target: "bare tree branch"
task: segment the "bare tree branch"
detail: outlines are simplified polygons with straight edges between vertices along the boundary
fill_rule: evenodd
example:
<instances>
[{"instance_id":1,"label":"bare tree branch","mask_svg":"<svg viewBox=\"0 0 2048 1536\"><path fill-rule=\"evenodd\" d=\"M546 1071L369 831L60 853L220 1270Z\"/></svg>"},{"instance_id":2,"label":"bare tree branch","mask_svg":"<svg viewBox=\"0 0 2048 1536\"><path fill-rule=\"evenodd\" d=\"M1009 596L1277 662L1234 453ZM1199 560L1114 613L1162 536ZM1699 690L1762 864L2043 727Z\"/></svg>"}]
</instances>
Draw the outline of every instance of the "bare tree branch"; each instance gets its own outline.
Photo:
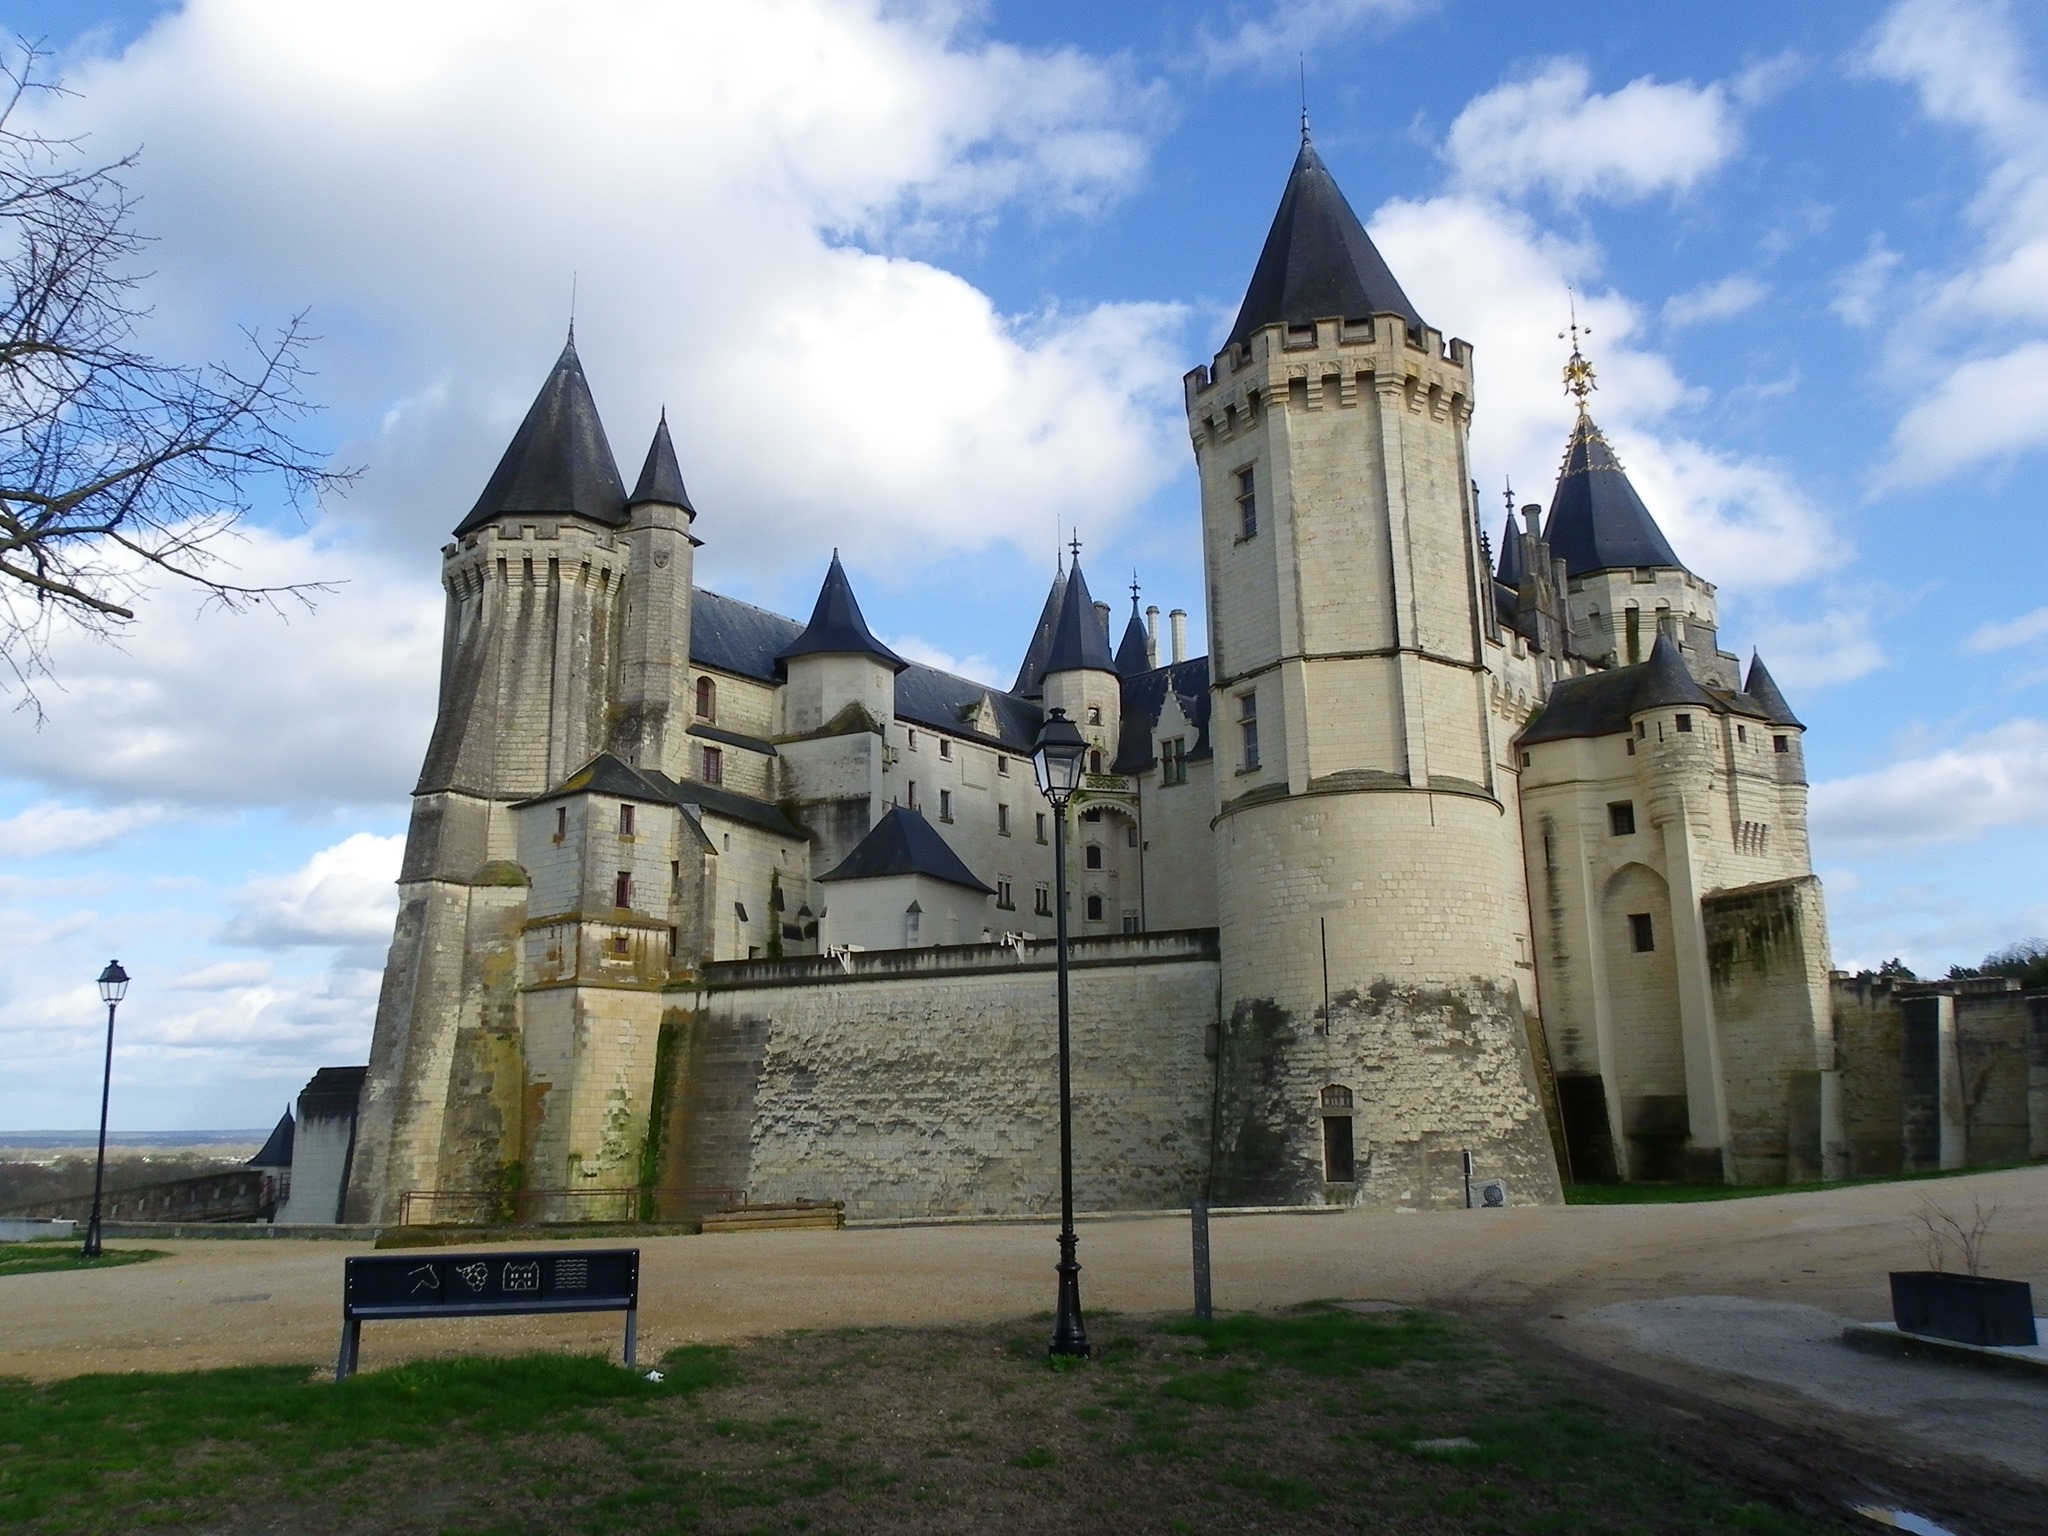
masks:
<instances>
[{"instance_id":1,"label":"bare tree branch","mask_svg":"<svg viewBox=\"0 0 2048 1536\"><path fill-rule=\"evenodd\" d=\"M61 620L110 639L134 619L133 598L157 570L197 587L207 600L236 610L293 600L306 604L331 584L245 585L223 579L220 548L264 495L297 508L352 479L292 434L314 408L302 392L309 335L302 312L274 333L246 332L246 362L195 367L161 362L134 349L135 331L147 313L134 299L145 278L134 266L147 241L134 228L135 199L123 181L137 156L95 164L77 140L47 137L23 125L26 103L64 88L37 75L46 57L39 46L19 39L0 59L0 658L33 708L35 680L47 677L51 626Z\"/></svg>"}]
</instances>

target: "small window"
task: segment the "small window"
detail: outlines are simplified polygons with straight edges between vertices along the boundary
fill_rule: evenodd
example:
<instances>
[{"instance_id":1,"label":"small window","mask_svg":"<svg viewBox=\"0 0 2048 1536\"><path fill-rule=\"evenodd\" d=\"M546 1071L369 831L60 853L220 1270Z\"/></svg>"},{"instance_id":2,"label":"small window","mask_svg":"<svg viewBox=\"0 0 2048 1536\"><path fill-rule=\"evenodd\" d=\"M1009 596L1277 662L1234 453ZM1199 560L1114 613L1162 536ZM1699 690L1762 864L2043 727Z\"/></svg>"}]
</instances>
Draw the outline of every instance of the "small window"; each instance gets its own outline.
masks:
<instances>
[{"instance_id":1,"label":"small window","mask_svg":"<svg viewBox=\"0 0 2048 1536\"><path fill-rule=\"evenodd\" d=\"M1008 876L999 874L996 879L996 906L1002 910L1014 910L1014 903L1012 891L1012 882Z\"/></svg>"},{"instance_id":2,"label":"small window","mask_svg":"<svg viewBox=\"0 0 2048 1536\"><path fill-rule=\"evenodd\" d=\"M1122 915L1122 932L1126 934L1137 934L1140 930L1138 913L1133 910L1126 910Z\"/></svg>"},{"instance_id":3,"label":"small window","mask_svg":"<svg viewBox=\"0 0 2048 1536\"><path fill-rule=\"evenodd\" d=\"M1746 729L1746 725L1737 722L1736 731L1738 743L1746 743L1747 739Z\"/></svg>"},{"instance_id":4,"label":"small window","mask_svg":"<svg viewBox=\"0 0 2048 1536\"><path fill-rule=\"evenodd\" d=\"M1782 734L1774 734L1773 739L1773 752L1779 754L1789 753L1789 736Z\"/></svg>"},{"instance_id":5,"label":"small window","mask_svg":"<svg viewBox=\"0 0 2048 1536\"><path fill-rule=\"evenodd\" d=\"M671 892L678 892L680 888L680 872L681 866L680 861L671 861L670 867L671 873Z\"/></svg>"},{"instance_id":6,"label":"small window","mask_svg":"<svg viewBox=\"0 0 2048 1536\"><path fill-rule=\"evenodd\" d=\"M566 807L558 807L556 812L554 839L557 843L566 839L568 813Z\"/></svg>"},{"instance_id":7,"label":"small window","mask_svg":"<svg viewBox=\"0 0 2048 1536\"><path fill-rule=\"evenodd\" d=\"M1048 842L1047 821L1046 813L1041 812L1036 814L1036 842L1042 845Z\"/></svg>"},{"instance_id":8,"label":"small window","mask_svg":"<svg viewBox=\"0 0 2048 1536\"><path fill-rule=\"evenodd\" d=\"M623 803L619 806L618 821L618 831L621 838L632 838L635 834L635 806L630 803Z\"/></svg>"},{"instance_id":9,"label":"small window","mask_svg":"<svg viewBox=\"0 0 2048 1536\"><path fill-rule=\"evenodd\" d=\"M919 904L914 901L905 911L905 932L906 946L914 944L920 936L922 912Z\"/></svg>"},{"instance_id":10,"label":"small window","mask_svg":"<svg viewBox=\"0 0 2048 1536\"><path fill-rule=\"evenodd\" d=\"M632 907L632 879L630 871L620 871L616 874L614 888L614 907L625 909Z\"/></svg>"},{"instance_id":11,"label":"small window","mask_svg":"<svg viewBox=\"0 0 2048 1536\"><path fill-rule=\"evenodd\" d=\"M1257 697L1255 692L1249 692L1239 696L1240 726L1242 745L1243 769L1248 771L1260 767Z\"/></svg>"},{"instance_id":12,"label":"small window","mask_svg":"<svg viewBox=\"0 0 2048 1536\"><path fill-rule=\"evenodd\" d=\"M917 784L915 780L906 782L906 805L913 810L919 810L919 806Z\"/></svg>"},{"instance_id":13,"label":"small window","mask_svg":"<svg viewBox=\"0 0 2048 1536\"><path fill-rule=\"evenodd\" d=\"M909 750L914 752L918 750L918 732L914 729L907 730L907 745Z\"/></svg>"},{"instance_id":14,"label":"small window","mask_svg":"<svg viewBox=\"0 0 2048 1536\"><path fill-rule=\"evenodd\" d=\"M1010 808L1007 804L997 803L997 831L1000 836L1011 836L1010 815Z\"/></svg>"},{"instance_id":15,"label":"small window","mask_svg":"<svg viewBox=\"0 0 2048 1536\"><path fill-rule=\"evenodd\" d=\"M1126 828L1126 847L1134 849L1138 847L1138 829L1135 823L1127 823Z\"/></svg>"},{"instance_id":16,"label":"small window","mask_svg":"<svg viewBox=\"0 0 2048 1536\"><path fill-rule=\"evenodd\" d=\"M1531 757L1529 753L1525 751L1520 754L1520 759L1521 767L1527 770L1531 765Z\"/></svg>"},{"instance_id":17,"label":"small window","mask_svg":"<svg viewBox=\"0 0 2048 1536\"><path fill-rule=\"evenodd\" d=\"M1356 1182L1355 1153L1353 1134L1353 1117L1348 1114L1330 1114L1323 1117L1325 1182L1347 1184Z\"/></svg>"},{"instance_id":18,"label":"small window","mask_svg":"<svg viewBox=\"0 0 2048 1536\"><path fill-rule=\"evenodd\" d=\"M707 677L700 677L695 684L695 712L698 717L707 721L716 721L716 690L714 681Z\"/></svg>"},{"instance_id":19,"label":"small window","mask_svg":"<svg viewBox=\"0 0 2048 1536\"><path fill-rule=\"evenodd\" d=\"M1090 922L1099 922L1103 921L1104 905L1103 897L1099 895L1089 895L1086 899L1086 920Z\"/></svg>"},{"instance_id":20,"label":"small window","mask_svg":"<svg viewBox=\"0 0 2048 1536\"><path fill-rule=\"evenodd\" d=\"M939 743L939 754L941 759L950 761L953 757L953 742L948 738L940 738Z\"/></svg>"},{"instance_id":21,"label":"small window","mask_svg":"<svg viewBox=\"0 0 2048 1536\"><path fill-rule=\"evenodd\" d=\"M1100 749L1089 751L1089 772L1093 774L1100 774L1104 771L1103 764L1103 756Z\"/></svg>"},{"instance_id":22,"label":"small window","mask_svg":"<svg viewBox=\"0 0 2048 1536\"><path fill-rule=\"evenodd\" d=\"M1634 734L1637 739L1642 739L1646 738L1647 730L1647 723L1639 720L1635 725Z\"/></svg>"},{"instance_id":23,"label":"small window","mask_svg":"<svg viewBox=\"0 0 2048 1536\"><path fill-rule=\"evenodd\" d=\"M1693 730L1692 717L1689 713L1678 713L1675 718L1676 731L1683 733L1689 733Z\"/></svg>"},{"instance_id":24,"label":"small window","mask_svg":"<svg viewBox=\"0 0 2048 1536\"><path fill-rule=\"evenodd\" d=\"M668 929L667 946L667 954L672 960L678 954L680 945L680 928L671 925Z\"/></svg>"},{"instance_id":25,"label":"small window","mask_svg":"<svg viewBox=\"0 0 2048 1536\"><path fill-rule=\"evenodd\" d=\"M1254 538L1258 530L1256 489L1254 468L1248 467L1237 472L1237 501L1239 520L1239 540Z\"/></svg>"},{"instance_id":26,"label":"small window","mask_svg":"<svg viewBox=\"0 0 2048 1536\"><path fill-rule=\"evenodd\" d=\"M1628 801L1608 804L1611 836L1631 836L1637 831L1633 803Z\"/></svg>"},{"instance_id":27,"label":"small window","mask_svg":"<svg viewBox=\"0 0 2048 1536\"><path fill-rule=\"evenodd\" d=\"M1052 916L1050 885L1038 882L1035 887L1034 911L1037 916Z\"/></svg>"},{"instance_id":28,"label":"small window","mask_svg":"<svg viewBox=\"0 0 2048 1536\"><path fill-rule=\"evenodd\" d=\"M953 822L953 794L950 789L942 788L939 792L939 819L943 822Z\"/></svg>"},{"instance_id":29,"label":"small window","mask_svg":"<svg viewBox=\"0 0 2048 1536\"><path fill-rule=\"evenodd\" d=\"M1348 1110L1354 1107L1354 1092L1346 1086L1332 1084L1322 1089L1320 1095L1320 1107L1325 1110Z\"/></svg>"},{"instance_id":30,"label":"small window","mask_svg":"<svg viewBox=\"0 0 2048 1536\"><path fill-rule=\"evenodd\" d=\"M1100 706L1090 705L1087 709L1087 724L1100 726L1103 722L1102 711Z\"/></svg>"},{"instance_id":31,"label":"small window","mask_svg":"<svg viewBox=\"0 0 2048 1536\"><path fill-rule=\"evenodd\" d=\"M1162 786L1181 785L1187 783L1186 750L1185 738L1161 739L1159 746L1159 756Z\"/></svg>"},{"instance_id":32,"label":"small window","mask_svg":"<svg viewBox=\"0 0 2048 1536\"><path fill-rule=\"evenodd\" d=\"M611 938L611 954L617 958L630 958L631 948L630 937L628 933L615 931Z\"/></svg>"},{"instance_id":33,"label":"small window","mask_svg":"<svg viewBox=\"0 0 2048 1536\"><path fill-rule=\"evenodd\" d=\"M1092 870L1100 870L1104 867L1103 850L1100 844L1091 843L1086 846L1084 862L1086 868Z\"/></svg>"},{"instance_id":34,"label":"small window","mask_svg":"<svg viewBox=\"0 0 2048 1536\"><path fill-rule=\"evenodd\" d=\"M996 770L999 776L1008 776L1010 772L1010 759L1004 755L998 755L996 759Z\"/></svg>"},{"instance_id":35,"label":"small window","mask_svg":"<svg viewBox=\"0 0 2048 1536\"><path fill-rule=\"evenodd\" d=\"M721 748L708 747L702 748L703 774L703 783L714 786L723 785L723 752Z\"/></svg>"},{"instance_id":36,"label":"small window","mask_svg":"<svg viewBox=\"0 0 2048 1536\"><path fill-rule=\"evenodd\" d=\"M1629 914L1629 921L1633 948L1636 953L1649 953L1655 950L1654 928L1651 914L1645 913Z\"/></svg>"}]
</instances>

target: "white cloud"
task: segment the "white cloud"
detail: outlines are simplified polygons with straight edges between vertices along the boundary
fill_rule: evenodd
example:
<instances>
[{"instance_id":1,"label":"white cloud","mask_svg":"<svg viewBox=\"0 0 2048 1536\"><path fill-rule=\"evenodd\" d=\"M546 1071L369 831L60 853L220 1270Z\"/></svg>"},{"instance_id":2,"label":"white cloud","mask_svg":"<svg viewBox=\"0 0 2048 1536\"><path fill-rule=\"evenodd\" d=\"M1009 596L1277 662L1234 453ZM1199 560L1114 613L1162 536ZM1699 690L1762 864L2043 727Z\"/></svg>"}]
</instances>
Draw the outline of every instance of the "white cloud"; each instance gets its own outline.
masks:
<instances>
[{"instance_id":1,"label":"white cloud","mask_svg":"<svg viewBox=\"0 0 2048 1536\"><path fill-rule=\"evenodd\" d=\"M1274 0L1264 15L1246 20L1225 36L1210 35L1203 40L1207 66L1219 72L1246 67L1275 67L1293 64L1300 55L1336 37L1365 26L1396 24L1422 10L1424 0Z\"/></svg>"},{"instance_id":2,"label":"white cloud","mask_svg":"<svg viewBox=\"0 0 2048 1536\"><path fill-rule=\"evenodd\" d=\"M197 968L172 979L166 986L176 990L213 991L258 986L271 981L275 969L270 963L261 961L232 961L211 964Z\"/></svg>"},{"instance_id":3,"label":"white cloud","mask_svg":"<svg viewBox=\"0 0 2048 1536\"><path fill-rule=\"evenodd\" d=\"M242 580L267 583L330 578L340 583L310 611L235 614L201 605L197 593L150 578L136 627L118 647L61 624L50 639L57 686L44 690L45 721L18 709L0 719L0 773L135 798L140 804L102 813L101 828L163 819L166 803L213 806L385 804L403 797L416 774L432 719L441 634L442 597L429 570L397 570L368 551L255 529L229 553ZM86 822L59 820L53 826L87 830Z\"/></svg>"},{"instance_id":4,"label":"white cloud","mask_svg":"<svg viewBox=\"0 0 2048 1536\"><path fill-rule=\"evenodd\" d=\"M1769 294L1768 286L1751 276L1738 273L1667 299L1662 308L1662 318L1667 327L1679 329L1698 324L1732 318L1753 308Z\"/></svg>"},{"instance_id":5,"label":"white cloud","mask_svg":"<svg viewBox=\"0 0 2048 1536\"><path fill-rule=\"evenodd\" d=\"M1881 484L1907 486L1933 483L1970 464L2048 445L2048 340L2035 340L2016 347L2002 355L1968 360L1954 365L1925 398L1905 412L1894 431L1891 459L1881 475Z\"/></svg>"},{"instance_id":6,"label":"white cloud","mask_svg":"<svg viewBox=\"0 0 2048 1536\"><path fill-rule=\"evenodd\" d=\"M1966 645L1969 650L1981 653L2013 648L2048 638L2048 607L2042 607L2010 621L1987 623L1981 626L1968 637Z\"/></svg>"},{"instance_id":7,"label":"white cloud","mask_svg":"<svg viewBox=\"0 0 2048 1536\"><path fill-rule=\"evenodd\" d=\"M0 822L0 858L32 857L80 851L105 845L127 835L170 819L174 813L168 806L144 803L97 809L69 805L56 801L41 801Z\"/></svg>"},{"instance_id":8,"label":"white cloud","mask_svg":"<svg viewBox=\"0 0 2048 1536\"><path fill-rule=\"evenodd\" d=\"M1012 678L999 676L1002 667L983 654L959 657L917 636L890 636L883 642L903 657L958 676L999 688L1007 688Z\"/></svg>"},{"instance_id":9,"label":"white cloud","mask_svg":"<svg viewBox=\"0 0 2048 1536\"><path fill-rule=\"evenodd\" d=\"M1812 828L1816 845L1896 847L1963 841L2003 827L2048 827L2048 720L2017 719L1939 750L1876 770L1814 785L1812 793Z\"/></svg>"},{"instance_id":10,"label":"white cloud","mask_svg":"<svg viewBox=\"0 0 2048 1536\"><path fill-rule=\"evenodd\" d=\"M1775 680L1784 688L1817 688L1862 677L1886 665L1886 658L1867 602L1859 605L1830 605L1817 618L1794 620L1779 616L1765 618L1758 627L1757 644Z\"/></svg>"},{"instance_id":11,"label":"white cloud","mask_svg":"<svg viewBox=\"0 0 2048 1536\"><path fill-rule=\"evenodd\" d=\"M766 0L739 6L580 5L567 0L308 0L191 0L120 55L75 66L58 127L110 145L148 144L137 178L157 244L153 290L176 339L217 336L230 316L311 305L332 338L319 349L320 389L350 419L384 423L348 449L370 472L339 513L372 526L431 571L431 551L472 501L553 357L573 272L580 273L578 342L629 479L665 401L713 565L767 571L838 544L913 562L1010 540L1037 545L1055 513L1105 529L1159 485L1175 463L1179 309L1143 303L1006 315L970 283L914 255L979 239L1003 215L1082 216L1133 185L1163 106L1159 90L1112 61L964 39L947 8L918 13L846 0Z\"/></svg>"},{"instance_id":12,"label":"white cloud","mask_svg":"<svg viewBox=\"0 0 2048 1536\"><path fill-rule=\"evenodd\" d=\"M1741 130L1728 93L1720 84L1661 83L1644 76L1607 95L1594 93L1585 64L1561 58L1523 79L1508 81L1469 103L1451 126L1444 149L1459 183L1472 189L1517 197L1543 190L1566 203L1589 197L1632 202L1661 191L1687 191L1725 164L1741 146Z\"/></svg>"},{"instance_id":13,"label":"white cloud","mask_svg":"<svg viewBox=\"0 0 2048 1536\"><path fill-rule=\"evenodd\" d=\"M227 943L265 948L377 945L389 941L397 908L396 882L404 843L403 837L358 833L313 855L304 866L286 875L251 879L236 897L236 912L222 936Z\"/></svg>"},{"instance_id":14,"label":"white cloud","mask_svg":"<svg viewBox=\"0 0 2048 1536\"><path fill-rule=\"evenodd\" d=\"M1829 307L1846 323L1859 328L1866 328L1875 322L1901 262L1900 254L1888 248L1881 238L1873 240L1866 255L1836 276L1834 297Z\"/></svg>"}]
</instances>

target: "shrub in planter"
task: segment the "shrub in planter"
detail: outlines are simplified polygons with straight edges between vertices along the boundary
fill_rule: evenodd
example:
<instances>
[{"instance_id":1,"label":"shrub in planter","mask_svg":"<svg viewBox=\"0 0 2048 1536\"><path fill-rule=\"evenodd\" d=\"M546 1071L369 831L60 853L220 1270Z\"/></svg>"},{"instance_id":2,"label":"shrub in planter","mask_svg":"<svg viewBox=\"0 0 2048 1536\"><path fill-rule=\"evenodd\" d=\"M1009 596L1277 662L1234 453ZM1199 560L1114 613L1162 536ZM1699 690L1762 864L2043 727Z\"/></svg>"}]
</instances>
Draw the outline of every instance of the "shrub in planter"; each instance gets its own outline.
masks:
<instances>
[{"instance_id":1,"label":"shrub in planter","mask_svg":"<svg viewBox=\"0 0 2048 1536\"><path fill-rule=\"evenodd\" d=\"M1981 1346L2036 1345L2038 1341L2030 1283L1939 1271L1891 1272L1890 1277L1894 1319L1900 1331Z\"/></svg>"}]
</instances>

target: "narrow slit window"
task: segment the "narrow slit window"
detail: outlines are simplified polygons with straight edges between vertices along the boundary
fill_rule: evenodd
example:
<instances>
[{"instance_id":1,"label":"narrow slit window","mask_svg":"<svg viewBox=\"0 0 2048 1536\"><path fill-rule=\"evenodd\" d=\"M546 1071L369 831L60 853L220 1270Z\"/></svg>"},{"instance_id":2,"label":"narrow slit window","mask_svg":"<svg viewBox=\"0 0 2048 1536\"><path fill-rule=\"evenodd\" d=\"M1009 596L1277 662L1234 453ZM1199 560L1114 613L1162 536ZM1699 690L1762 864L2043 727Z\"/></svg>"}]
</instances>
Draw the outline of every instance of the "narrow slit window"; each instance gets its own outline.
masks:
<instances>
[{"instance_id":1,"label":"narrow slit window","mask_svg":"<svg viewBox=\"0 0 2048 1536\"><path fill-rule=\"evenodd\" d=\"M635 806L630 803L623 803L619 806L618 821L618 830L620 838L632 838L635 834Z\"/></svg>"},{"instance_id":2,"label":"narrow slit window","mask_svg":"<svg viewBox=\"0 0 2048 1536\"><path fill-rule=\"evenodd\" d=\"M558 842L562 841L566 838L567 828L568 812L566 807L558 807L556 813L554 839Z\"/></svg>"},{"instance_id":3,"label":"narrow slit window","mask_svg":"<svg viewBox=\"0 0 2048 1536\"><path fill-rule=\"evenodd\" d=\"M939 805L938 809L939 819L943 822L953 822L953 793L950 789L942 788L939 792Z\"/></svg>"},{"instance_id":4,"label":"narrow slit window","mask_svg":"<svg viewBox=\"0 0 2048 1536\"><path fill-rule=\"evenodd\" d=\"M613 903L616 908L627 909L632 906L632 877L630 871L618 871L615 877Z\"/></svg>"},{"instance_id":5,"label":"narrow slit window","mask_svg":"<svg viewBox=\"0 0 2048 1536\"><path fill-rule=\"evenodd\" d=\"M1258 517L1255 474L1254 468L1248 467L1237 472L1237 502L1239 521L1239 539L1247 540L1256 536L1258 529Z\"/></svg>"},{"instance_id":6,"label":"narrow slit window","mask_svg":"<svg viewBox=\"0 0 2048 1536\"><path fill-rule=\"evenodd\" d=\"M1653 953L1656 947L1652 914L1646 913L1629 914L1629 920L1633 950L1638 953Z\"/></svg>"},{"instance_id":7,"label":"narrow slit window","mask_svg":"<svg viewBox=\"0 0 2048 1536\"><path fill-rule=\"evenodd\" d=\"M997 803L997 827L998 835L1007 837L1011 835L1010 816L1010 808L1007 804Z\"/></svg>"},{"instance_id":8,"label":"narrow slit window","mask_svg":"<svg viewBox=\"0 0 2048 1536\"><path fill-rule=\"evenodd\" d=\"M1034 914L1041 916L1051 916L1052 912L1050 885L1038 882L1035 887Z\"/></svg>"},{"instance_id":9,"label":"narrow slit window","mask_svg":"<svg viewBox=\"0 0 2048 1536\"><path fill-rule=\"evenodd\" d=\"M1242 747L1243 769L1247 771L1260 767L1259 728L1256 692L1248 692L1239 696L1240 726Z\"/></svg>"}]
</instances>

